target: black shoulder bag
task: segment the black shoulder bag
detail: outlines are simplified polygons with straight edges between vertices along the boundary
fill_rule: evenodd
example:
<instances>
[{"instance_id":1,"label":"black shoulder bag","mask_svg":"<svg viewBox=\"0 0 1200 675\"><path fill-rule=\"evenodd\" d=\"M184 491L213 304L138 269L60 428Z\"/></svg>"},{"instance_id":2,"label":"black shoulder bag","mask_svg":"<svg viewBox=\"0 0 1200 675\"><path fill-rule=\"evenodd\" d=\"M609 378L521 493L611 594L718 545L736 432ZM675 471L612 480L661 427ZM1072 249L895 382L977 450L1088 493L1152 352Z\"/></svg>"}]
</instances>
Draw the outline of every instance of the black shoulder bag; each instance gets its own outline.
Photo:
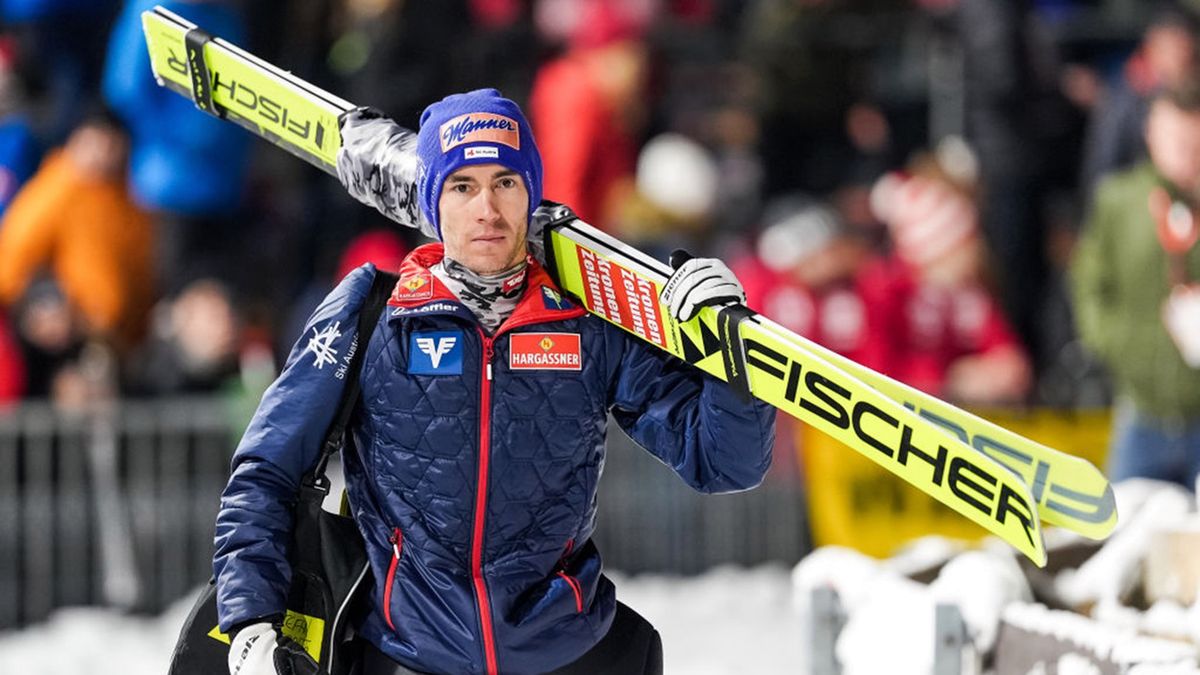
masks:
<instances>
[{"instance_id":1,"label":"black shoulder bag","mask_svg":"<svg viewBox=\"0 0 1200 675\"><path fill-rule=\"evenodd\" d=\"M354 660L350 620L358 591L362 586L369 569L364 543L352 518L323 511L322 504L331 487L325 472L329 459L343 447L347 425L359 396L362 361L373 330L398 277L378 270L359 316L356 345L335 417L327 432L318 463L303 477L297 499L290 560L292 575L285 616L277 631L297 643L317 662L320 675L341 675L348 672ZM228 672L229 637L219 632L215 580L211 580L185 620L172 657L169 675L210 675Z\"/></svg>"}]
</instances>

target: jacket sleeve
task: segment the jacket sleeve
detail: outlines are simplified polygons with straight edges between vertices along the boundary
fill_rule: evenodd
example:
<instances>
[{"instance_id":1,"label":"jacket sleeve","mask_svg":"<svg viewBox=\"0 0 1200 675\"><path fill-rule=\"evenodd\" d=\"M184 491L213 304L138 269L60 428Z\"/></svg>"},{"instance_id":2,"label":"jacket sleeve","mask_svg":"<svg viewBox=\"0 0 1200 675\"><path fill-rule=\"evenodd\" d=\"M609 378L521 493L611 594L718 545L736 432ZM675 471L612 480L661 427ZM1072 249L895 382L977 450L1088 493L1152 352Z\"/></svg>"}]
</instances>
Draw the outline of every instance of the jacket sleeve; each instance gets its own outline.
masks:
<instances>
[{"instance_id":1,"label":"jacket sleeve","mask_svg":"<svg viewBox=\"0 0 1200 675\"><path fill-rule=\"evenodd\" d=\"M38 271L50 262L59 232L61 210L65 199L70 199L70 188L62 178L64 174L61 170L50 172L44 169L19 191L0 223L0 305L12 304L22 296ZM60 156L49 161L61 162L66 159Z\"/></svg>"},{"instance_id":2,"label":"jacket sleeve","mask_svg":"<svg viewBox=\"0 0 1200 675\"><path fill-rule=\"evenodd\" d=\"M141 20L142 11L151 9L155 3L146 0L136 0L126 4L114 22L107 50L101 84L101 90L106 103L128 124L132 120L154 120L162 112L159 102L165 99L153 95L158 87L153 77Z\"/></svg>"},{"instance_id":3,"label":"jacket sleeve","mask_svg":"<svg viewBox=\"0 0 1200 675\"><path fill-rule=\"evenodd\" d=\"M282 373L268 389L233 456L231 477L222 495L215 536L214 575L217 587L219 624L223 631L252 619L283 613L291 574L287 553L291 543L294 510L301 477L316 463L325 434L332 421L341 394L345 369L356 340L357 317L373 279L375 269L369 264L354 270L330 293L307 321L305 330L290 353Z\"/></svg>"},{"instance_id":4,"label":"jacket sleeve","mask_svg":"<svg viewBox=\"0 0 1200 675\"><path fill-rule=\"evenodd\" d=\"M437 232L421 212L415 189L418 179L416 148L417 138L415 133L390 119L363 109L354 109L344 115L340 127L342 144L337 153L336 167L339 180L350 195L360 202L379 211L384 216L403 226L417 229L428 238L438 239Z\"/></svg>"},{"instance_id":5,"label":"jacket sleeve","mask_svg":"<svg viewBox=\"0 0 1200 675\"><path fill-rule=\"evenodd\" d=\"M621 342L621 353L610 395L611 413L623 430L637 443L669 466L692 488L705 493L720 493L750 489L761 483L770 465L775 434L775 408L761 401L743 402L733 390L723 382L611 326L607 326Z\"/></svg>"}]
</instances>

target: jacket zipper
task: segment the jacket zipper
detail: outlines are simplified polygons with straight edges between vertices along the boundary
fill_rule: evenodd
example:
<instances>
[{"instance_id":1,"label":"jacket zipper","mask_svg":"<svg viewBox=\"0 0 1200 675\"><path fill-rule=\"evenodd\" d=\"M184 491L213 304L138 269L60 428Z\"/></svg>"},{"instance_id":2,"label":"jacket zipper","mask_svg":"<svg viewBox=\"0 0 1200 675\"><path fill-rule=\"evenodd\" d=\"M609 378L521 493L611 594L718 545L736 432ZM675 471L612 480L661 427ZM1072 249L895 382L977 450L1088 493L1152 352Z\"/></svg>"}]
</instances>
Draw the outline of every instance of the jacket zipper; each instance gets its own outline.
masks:
<instances>
[{"instance_id":1,"label":"jacket zipper","mask_svg":"<svg viewBox=\"0 0 1200 675\"><path fill-rule=\"evenodd\" d=\"M393 554L386 577L384 596L383 600L385 620L390 629L394 632L396 630L393 621L391 613L391 599L394 583L395 576L397 569L403 546L403 538L402 531L398 527L393 529L392 533L389 538L389 542L392 544Z\"/></svg>"},{"instance_id":2,"label":"jacket zipper","mask_svg":"<svg viewBox=\"0 0 1200 675\"><path fill-rule=\"evenodd\" d=\"M577 579L569 575L564 570L560 570L556 573L568 583L575 597L576 609L577 613L582 613L583 609L583 600L581 587Z\"/></svg>"},{"instance_id":3,"label":"jacket zipper","mask_svg":"<svg viewBox=\"0 0 1200 675\"><path fill-rule=\"evenodd\" d=\"M574 547L574 538L568 540L563 554L560 559L559 566L558 575L567 582L575 596L577 613L582 613L583 609L583 604L582 589L580 583L572 576L566 573L567 561Z\"/></svg>"},{"instance_id":4,"label":"jacket zipper","mask_svg":"<svg viewBox=\"0 0 1200 675\"><path fill-rule=\"evenodd\" d=\"M471 560L472 576L479 609L485 659L488 673L492 675L498 673L498 669L489 597L482 567L483 543L485 525L490 447L490 411L494 338L489 338L479 329L484 349L481 379L480 440Z\"/></svg>"},{"instance_id":5,"label":"jacket zipper","mask_svg":"<svg viewBox=\"0 0 1200 675\"><path fill-rule=\"evenodd\" d=\"M481 375L480 441L471 556L471 572L479 611L485 658L488 675L496 675L498 671L495 642L488 591L482 568L483 544L485 525L490 448L490 420L491 388L493 377L494 342L503 334L516 327L545 321L546 317L527 317L514 323L505 322L490 339L479 325L475 326L483 345L483 366ZM586 310L580 308L578 313L559 318L563 320L586 314ZM582 600L577 582L571 585L576 591L579 607Z\"/></svg>"}]
</instances>

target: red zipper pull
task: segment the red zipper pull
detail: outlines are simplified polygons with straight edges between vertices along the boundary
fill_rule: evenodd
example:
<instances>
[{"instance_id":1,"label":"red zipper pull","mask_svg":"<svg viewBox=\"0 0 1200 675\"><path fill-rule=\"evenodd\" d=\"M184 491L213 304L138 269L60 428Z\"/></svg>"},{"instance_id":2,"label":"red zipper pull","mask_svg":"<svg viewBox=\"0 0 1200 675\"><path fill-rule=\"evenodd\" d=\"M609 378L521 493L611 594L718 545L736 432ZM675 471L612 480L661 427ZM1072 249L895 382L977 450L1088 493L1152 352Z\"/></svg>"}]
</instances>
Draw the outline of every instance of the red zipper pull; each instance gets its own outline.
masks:
<instances>
[{"instance_id":1,"label":"red zipper pull","mask_svg":"<svg viewBox=\"0 0 1200 675\"><path fill-rule=\"evenodd\" d=\"M401 554L400 550L402 543L402 534L400 528L394 528L389 537L389 541L393 546L394 556L398 559Z\"/></svg>"},{"instance_id":2,"label":"red zipper pull","mask_svg":"<svg viewBox=\"0 0 1200 675\"><path fill-rule=\"evenodd\" d=\"M489 382L493 379L492 362L494 352L492 338L485 338L484 343L484 359L486 371L486 378Z\"/></svg>"}]
</instances>

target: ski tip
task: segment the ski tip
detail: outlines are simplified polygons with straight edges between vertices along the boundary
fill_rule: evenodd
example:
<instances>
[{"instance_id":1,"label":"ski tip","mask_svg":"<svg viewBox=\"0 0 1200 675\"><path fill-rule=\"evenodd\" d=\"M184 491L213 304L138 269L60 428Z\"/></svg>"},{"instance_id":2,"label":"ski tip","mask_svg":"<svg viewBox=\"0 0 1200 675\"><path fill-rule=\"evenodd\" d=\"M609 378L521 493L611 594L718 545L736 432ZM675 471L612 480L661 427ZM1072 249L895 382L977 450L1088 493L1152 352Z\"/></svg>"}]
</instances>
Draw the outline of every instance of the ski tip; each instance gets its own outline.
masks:
<instances>
[{"instance_id":1,"label":"ski tip","mask_svg":"<svg viewBox=\"0 0 1200 675\"><path fill-rule=\"evenodd\" d=\"M1045 568L1048 561L1048 557L1043 542L1041 546L1037 548L1037 550L1030 552L1025 552L1026 556L1039 568Z\"/></svg>"},{"instance_id":2,"label":"ski tip","mask_svg":"<svg viewBox=\"0 0 1200 675\"><path fill-rule=\"evenodd\" d=\"M1039 504L1039 514L1045 522L1071 531L1092 540L1103 540L1110 536L1118 525L1118 514L1112 486L1106 481L1102 492L1098 496L1090 493L1072 491L1062 487L1055 487L1043 504Z\"/></svg>"}]
</instances>

